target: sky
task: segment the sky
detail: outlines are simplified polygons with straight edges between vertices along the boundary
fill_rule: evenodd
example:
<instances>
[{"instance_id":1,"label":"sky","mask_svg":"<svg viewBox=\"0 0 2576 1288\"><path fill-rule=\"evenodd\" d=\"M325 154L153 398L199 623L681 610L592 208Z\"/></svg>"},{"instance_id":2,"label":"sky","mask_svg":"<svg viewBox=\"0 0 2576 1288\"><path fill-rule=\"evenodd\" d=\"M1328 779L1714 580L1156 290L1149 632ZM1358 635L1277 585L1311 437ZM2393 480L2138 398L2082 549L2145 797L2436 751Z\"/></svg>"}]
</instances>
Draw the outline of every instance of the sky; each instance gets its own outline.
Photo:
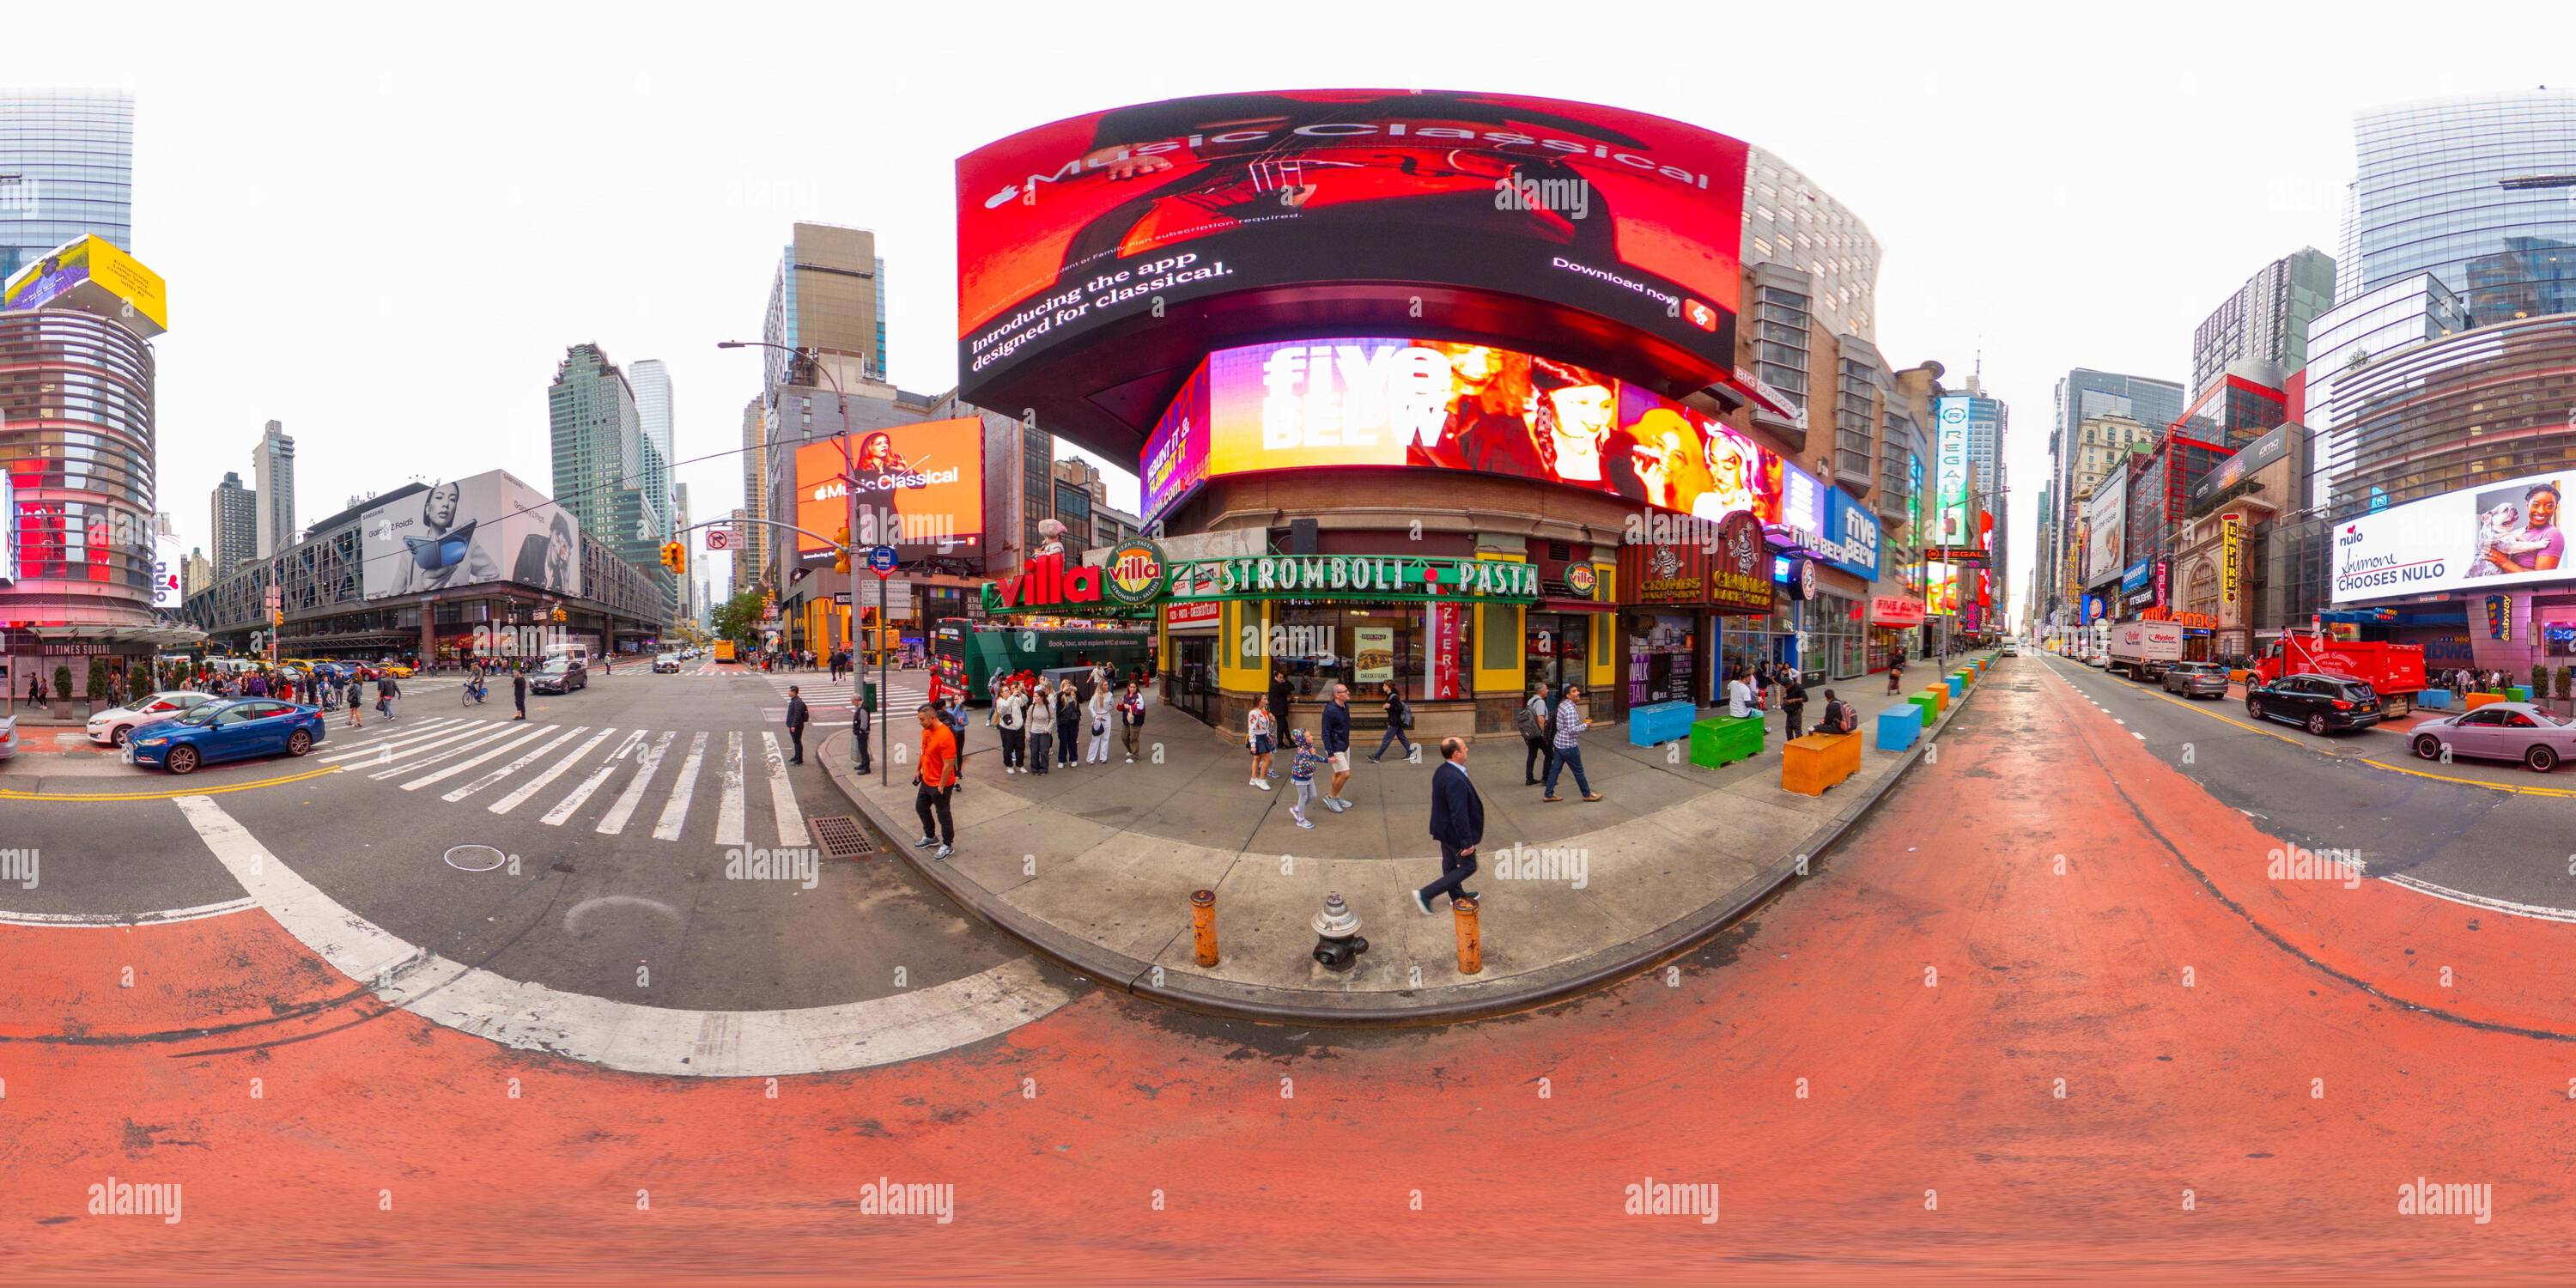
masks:
<instances>
[{"instance_id":1,"label":"sky","mask_svg":"<svg viewBox=\"0 0 2576 1288\"><path fill-rule=\"evenodd\" d=\"M1578 99L1657 113L1750 141L1784 158L1865 220L1883 247L1876 343L1896 367L1940 360L1956 385L1982 355L1986 388L2009 403L2010 595L2026 596L2054 382L2077 365L2187 381L2192 329L2259 267L2306 244L2331 253L2352 161L2351 112L2384 102L2576 79L2561 42L2532 39L2403 45L2421 6L1839 4L1826 8L1708 3L1414 7L1315 1L1282 11L1202 4L281 7L135 6L120 18L114 56L70 65L137 94L133 250L168 280L171 329L159 342L159 499L190 546L209 546L209 491L274 418L298 441L300 523L335 514L352 494L497 467L550 486L546 388L568 344L597 341L620 364L663 358L676 386L675 453L699 519L740 504L740 411L759 386L758 350L718 352L718 340L755 337L789 223L804 219L874 228L888 268L890 376L902 388L936 394L955 384L954 158L1037 123L1120 104L1216 91L1337 86L1480 89ZM2458 3L2440 11L2449 33L2566 30L2559 5ZM1132 511L1135 483L1124 473L1111 500Z\"/></svg>"}]
</instances>

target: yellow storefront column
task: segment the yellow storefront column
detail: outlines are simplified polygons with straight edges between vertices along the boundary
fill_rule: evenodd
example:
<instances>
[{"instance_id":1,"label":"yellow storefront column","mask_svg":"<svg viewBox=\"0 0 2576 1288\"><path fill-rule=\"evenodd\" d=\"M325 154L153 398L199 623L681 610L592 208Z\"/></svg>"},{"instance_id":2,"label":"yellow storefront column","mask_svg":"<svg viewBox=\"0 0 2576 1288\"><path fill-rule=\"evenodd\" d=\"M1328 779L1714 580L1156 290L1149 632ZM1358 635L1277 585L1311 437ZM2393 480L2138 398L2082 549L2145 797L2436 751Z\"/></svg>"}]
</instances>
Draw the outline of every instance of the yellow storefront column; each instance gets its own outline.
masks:
<instances>
[{"instance_id":1,"label":"yellow storefront column","mask_svg":"<svg viewBox=\"0 0 2576 1288\"><path fill-rule=\"evenodd\" d=\"M1526 675L1527 631L1527 605L1486 603L1475 605L1472 621L1471 693L1475 696L1520 696ZM1500 562L1527 563L1526 553L1479 548L1478 558Z\"/></svg>"},{"instance_id":2,"label":"yellow storefront column","mask_svg":"<svg viewBox=\"0 0 2576 1288\"><path fill-rule=\"evenodd\" d=\"M1618 613L1614 612L1589 614L1592 622L1585 683L1587 690L1606 691L1615 681L1621 659L1615 655ZM1593 564L1598 584L1597 595L1601 603L1617 604L1616 568L1614 563L1594 559ZM1597 696L1588 705L1593 713L1605 713L1611 708Z\"/></svg>"},{"instance_id":3,"label":"yellow storefront column","mask_svg":"<svg viewBox=\"0 0 2576 1288\"><path fill-rule=\"evenodd\" d=\"M1222 601L1220 608L1218 656L1218 684L1221 691L1247 695L1267 693L1270 667L1267 646L1270 636L1270 604L1266 601Z\"/></svg>"}]
</instances>

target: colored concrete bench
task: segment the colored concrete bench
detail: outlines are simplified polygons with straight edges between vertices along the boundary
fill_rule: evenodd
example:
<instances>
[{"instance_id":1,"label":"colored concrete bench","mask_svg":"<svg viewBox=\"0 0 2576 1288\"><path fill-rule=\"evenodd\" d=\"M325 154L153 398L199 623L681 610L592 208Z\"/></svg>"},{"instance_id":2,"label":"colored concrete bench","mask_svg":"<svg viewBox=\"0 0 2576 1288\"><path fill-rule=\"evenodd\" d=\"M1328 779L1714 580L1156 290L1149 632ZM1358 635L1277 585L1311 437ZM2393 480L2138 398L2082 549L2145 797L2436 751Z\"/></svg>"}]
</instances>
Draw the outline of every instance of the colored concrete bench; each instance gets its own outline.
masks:
<instances>
[{"instance_id":1,"label":"colored concrete bench","mask_svg":"<svg viewBox=\"0 0 2576 1288\"><path fill-rule=\"evenodd\" d=\"M1932 717L1936 719L1945 713L1951 698L1950 690L1943 685L1933 685L1924 690L1923 695L1929 698L1932 704Z\"/></svg>"},{"instance_id":2,"label":"colored concrete bench","mask_svg":"<svg viewBox=\"0 0 2576 1288\"><path fill-rule=\"evenodd\" d=\"M2415 696L2415 706L2425 709L2450 709L2453 705L2453 695L2447 690L2429 689L2418 692Z\"/></svg>"},{"instance_id":3,"label":"colored concrete bench","mask_svg":"<svg viewBox=\"0 0 2576 1288\"><path fill-rule=\"evenodd\" d=\"M1904 707L1887 709L1880 712L1877 719L1876 748L1886 751L1901 751L1911 747L1920 737L1926 712L1920 705L1910 703Z\"/></svg>"},{"instance_id":4,"label":"colored concrete bench","mask_svg":"<svg viewBox=\"0 0 2576 1288\"><path fill-rule=\"evenodd\" d=\"M1956 700L1963 696L1965 688L1965 681L1960 675L1955 674L1945 677L1949 699Z\"/></svg>"},{"instance_id":5,"label":"colored concrete bench","mask_svg":"<svg viewBox=\"0 0 2576 1288\"><path fill-rule=\"evenodd\" d=\"M1628 716L1628 741L1635 746L1651 746L1688 737L1697 708L1691 701L1676 701L1633 707Z\"/></svg>"},{"instance_id":6,"label":"colored concrete bench","mask_svg":"<svg viewBox=\"0 0 2576 1288\"><path fill-rule=\"evenodd\" d=\"M2530 692L2527 686L2510 686L2506 691L2511 701L2526 703L2530 701Z\"/></svg>"},{"instance_id":7,"label":"colored concrete bench","mask_svg":"<svg viewBox=\"0 0 2576 1288\"><path fill-rule=\"evenodd\" d=\"M1939 717L1939 703L1929 691L1908 696L1907 702L1920 713L1920 725L1928 726Z\"/></svg>"},{"instance_id":8,"label":"colored concrete bench","mask_svg":"<svg viewBox=\"0 0 2576 1288\"><path fill-rule=\"evenodd\" d=\"M1691 762L1699 767L1715 768L1758 755L1763 749L1765 732L1763 718L1759 716L1732 717L1721 714L1700 719L1689 727Z\"/></svg>"},{"instance_id":9,"label":"colored concrete bench","mask_svg":"<svg viewBox=\"0 0 2576 1288\"><path fill-rule=\"evenodd\" d=\"M2487 705L2507 700L2502 694L2489 692L2475 692L2465 695L2465 709L2475 710Z\"/></svg>"},{"instance_id":10,"label":"colored concrete bench","mask_svg":"<svg viewBox=\"0 0 2576 1288\"><path fill-rule=\"evenodd\" d=\"M1785 743L1782 776L1783 789L1812 796L1821 796L1827 789L1844 781L1858 772L1861 760L1862 740L1858 732L1847 734L1811 734Z\"/></svg>"}]
</instances>

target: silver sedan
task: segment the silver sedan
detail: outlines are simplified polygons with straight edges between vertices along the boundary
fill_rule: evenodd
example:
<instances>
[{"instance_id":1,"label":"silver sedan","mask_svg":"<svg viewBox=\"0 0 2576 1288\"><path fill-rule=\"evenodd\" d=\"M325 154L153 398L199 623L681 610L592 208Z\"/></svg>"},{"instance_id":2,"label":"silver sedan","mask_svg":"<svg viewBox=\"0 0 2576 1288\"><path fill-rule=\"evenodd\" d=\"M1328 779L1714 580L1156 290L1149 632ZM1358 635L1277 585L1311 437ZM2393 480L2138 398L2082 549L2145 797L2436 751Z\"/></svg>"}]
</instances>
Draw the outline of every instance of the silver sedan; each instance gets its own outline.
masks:
<instances>
[{"instance_id":1,"label":"silver sedan","mask_svg":"<svg viewBox=\"0 0 2576 1288\"><path fill-rule=\"evenodd\" d=\"M2419 758L2441 760L2447 751L2451 756L2499 760L2518 760L2535 772L2549 773L2561 762L2576 757L2576 723L2529 703L2502 702L2418 725L2410 736L2410 745Z\"/></svg>"}]
</instances>

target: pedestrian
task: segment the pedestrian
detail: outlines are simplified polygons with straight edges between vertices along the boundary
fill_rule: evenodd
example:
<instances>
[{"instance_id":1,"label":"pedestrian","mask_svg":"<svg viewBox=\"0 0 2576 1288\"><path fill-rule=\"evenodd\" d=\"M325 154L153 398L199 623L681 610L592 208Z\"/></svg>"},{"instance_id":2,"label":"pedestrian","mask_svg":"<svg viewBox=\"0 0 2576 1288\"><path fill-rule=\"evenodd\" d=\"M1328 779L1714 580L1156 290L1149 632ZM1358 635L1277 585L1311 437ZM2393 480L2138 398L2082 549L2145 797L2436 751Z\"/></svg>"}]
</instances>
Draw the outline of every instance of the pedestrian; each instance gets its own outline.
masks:
<instances>
[{"instance_id":1,"label":"pedestrian","mask_svg":"<svg viewBox=\"0 0 2576 1288\"><path fill-rule=\"evenodd\" d=\"M1738 666L1730 677L1726 688L1729 717L1739 719L1746 718L1751 712L1752 694L1742 668Z\"/></svg>"},{"instance_id":2,"label":"pedestrian","mask_svg":"<svg viewBox=\"0 0 2576 1288\"><path fill-rule=\"evenodd\" d=\"M1140 680L1130 682L1119 705L1127 764L1134 764L1140 749L1141 731L1147 713Z\"/></svg>"},{"instance_id":3,"label":"pedestrian","mask_svg":"<svg viewBox=\"0 0 2576 1288\"><path fill-rule=\"evenodd\" d=\"M394 719L394 701L400 695L399 685L389 669L380 673L377 678L377 708L381 716L389 722Z\"/></svg>"},{"instance_id":4,"label":"pedestrian","mask_svg":"<svg viewBox=\"0 0 2576 1288\"><path fill-rule=\"evenodd\" d=\"M1384 690L1384 701L1386 712L1386 728L1379 748L1370 758L1373 763L1380 763L1390 744L1401 744L1407 761L1415 758L1414 747L1406 733L1412 722L1412 715L1397 685L1388 683Z\"/></svg>"},{"instance_id":5,"label":"pedestrian","mask_svg":"<svg viewBox=\"0 0 2576 1288\"><path fill-rule=\"evenodd\" d=\"M915 848L934 849L933 857L942 861L952 856L955 833L952 798L957 781L957 750L954 734L932 705L926 702L917 707L916 714L921 733L916 784L916 811L924 831Z\"/></svg>"},{"instance_id":6,"label":"pedestrian","mask_svg":"<svg viewBox=\"0 0 2576 1288\"><path fill-rule=\"evenodd\" d=\"M1057 764L1061 767L1070 768L1079 764L1078 740L1083 704L1075 681L1068 677L1059 684L1056 695L1055 722Z\"/></svg>"},{"instance_id":7,"label":"pedestrian","mask_svg":"<svg viewBox=\"0 0 2576 1288\"><path fill-rule=\"evenodd\" d=\"M1281 728L1289 727L1292 722L1290 707L1294 691L1282 667L1274 671L1269 693L1269 709L1275 723ZM1283 740L1278 745L1283 747L1287 745Z\"/></svg>"},{"instance_id":8,"label":"pedestrian","mask_svg":"<svg viewBox=\"0 0 2576 1288\"><path fill-rule=\"evenodd\" d=\"M1268 779L1272 777L1271 760L1276 747L1277 720L1270 708L1270 697L1257 697L1246 719L1247 743L1251 757L1251 774L1249 785L1264 791L1272 790Z\"/></svg>"},{"instance_id":9,"label":"pedestrian","mask_svg":"<svg viewBox=\"0 0 2576 1288\"><path fill-rule=\"evenodd\" d=\"M789 763L799 765L803 763L802 738L809 716L808 708L801 697L798 686L791 685L788 690L788 702L785 714L785 724L791 736L794 753Z\"/></svg>"},{"instance_id":10,"label":"pedestrian","mask_svg":"<svg viewBox=\"0 0 2576 1288\"><path fill-rule=\"evenodd\" d=\"M1893 694L1900 692L1901 680L1904 670L1904 655L1900 651L1890 655L1888 673L1888 693Z\"/></svg>"},{"instance_id":11,"label":"pedestrian","mask_svg":"<svg viewBox=\"0 0 2576 1288\"><path fill-rule=\"evenodd\" d=\"M1000 687L994 700L992 719L999 735L1006 774L1020 773L1025 769L1026 737L1024 722L1028 701L1015 683L1005 681Z\"/></svg>"},{"instance_id":12,"label":"pedestrian","mask_svg":"<svg viewBox=\"0 0 2576 1288\"><path fill-rule=\"evenodd\" d=\"M1327 758L1317 752L1304 729L1292 729L1289 735L1293 749L1290 779L1295 794L1290 813L1297 826L1302 829L1312 829L1314 824L1306 815L1305 808L1315 797L1314 775L1318 765L1328 763Z\"/></svg>"},{"instance_id":13,"label":"pedestrian","mask_svg":"<svg viewBox=\"0 0 2576 1288\"><path fill-rule=\"evenodd\" d=\"M1858 728L1857 713L1852 707L1840 701L1833 690L1827 688L1824 692L1826 706L1817 730L1819 734L1835 735L1856 733Z\"/></svg>"},{"instance_id":14,"label":"pedestrian","mask_svg":"<svg viewBox=\"0 0 2576 1288\"><path fill-rule=\"evenodd\" d=\"M1525 745L1525 786L1540 784L1539 772L1552 760L1547 727L1550 715L1546 684L1534 685L1530 699L1517 710L1514 717L1515 729L1523 737Z\"/></svg>"},{"instance_id":15,"label":"pedestrian","mask_svg":"<svg viewBox=\"0 0 2576 1288\"><path fill-rule=\"evenodd\" d=\"M1027 772L1039 775L1049 774L1052 756L1055 725L1055 700L1052 686L1041 680L1035 682L1025 718L1028 747Z\"/></svg>"},{"instance_id":16,"label":"pedestrian","mask_svg":"<svg viewBox=\"0 0 2576 1288\"><path fill-rule=\"evenodd\" d=\"M1428 833L1439 843L1441 854L1441 877L1413 893L1412 899L1423 916L1431 915L1430 898L1446 893L1454 909L1461 899L1474 900L1476 895L1463 886L1477 870L1476 848L1480 842L1484 820L1481 799L1465 767L1467 749L1463 738L1445 737L1440 745L1442 761L1433 774Z\"/></svg>"},{"instance_id":17,"label":"pedestrian","mask_svg":"<svg viewBox=\"0 0 2576 1288\"><path fill-rule=\"evenodd\" d=\"M1604 796L1592 791L1588 783L1579 743L1580 736L1588 726L1580 704L1584 692L1579 686L1568 685L1556 710L1552 742L1554 758L1547 772L1543 801L1553 803L1562 799L1557 792L1560 771L1571 766L1579 791L1586 802L1599 802Z\"/></svg>"},{"instance_id":18,"label":"pedestrian","mask_svg":"<svg viewBox=\"0 0 2576 1288\"><path fill-rule=\"evenodd\" d=\"M344 702L347 712L346 727L352 729L362 728L362 711L361 682L356 669L351 667L344 679Z\"/></svg>"},{"instance_id":19,"label":"pedestrian","mask_svg":"<svg viewBox=\"0 0 2576 1288\"><path fill-rule=\"evenodd\" d=\"M1105 682L1096 684L1086 704L1090 738L1084 758L1084 764L1106 764L1109 756L1111 700Z\"/></svg>"},{"instance_id":20,"label":"pedestrian","mask_svg":"<svg viewBox=\"0 0 2576 1288\"><path fill-rule=\"evenodd\" d=\"M867 704L854 698L852 705L852 728L856 771L862 774L872 772L872 757L871 732L872 714Z\"/></svg>"},{"instance_id":21,"label":"pedestrian","mask_svg":"<svg viewBox=\"0 0 2576 1288\"><path fill-rule=\"evenodd\" d=\"M1800 737L1802 733L1805 707L1809 699L1802 677L1793 671L1787 677L1781 704L1786 723L1786 738L1793 739Z\"/></svg>"},{"instance_id":22,"label":"pedestrian","mask_svg":"<svg viewBox=\"0 0 2576 1288\"><path fill-rule=\"evenodd\" d=\"M1336 813L1346 811L1351 805L1341 794L1350 774L1350 732L1349 693L1347 685L1336 682L1331 689L1331 695L1323 715L1323 749L1332 767L1330 792L1323 801L1324 807Z\"/></svg>"},{"instance_id":23,"label":"pedestrian","mask_svg":"<svg viewBox=\"0 0 2576 1288\"><path fill-rule=\"evenodd\" d=\"M526 704L528 683L526 675L523 670L514 669L512 679L512 692L516 713L514 720L523 721L527 719Z\"/></svg>"}]
</instances>

